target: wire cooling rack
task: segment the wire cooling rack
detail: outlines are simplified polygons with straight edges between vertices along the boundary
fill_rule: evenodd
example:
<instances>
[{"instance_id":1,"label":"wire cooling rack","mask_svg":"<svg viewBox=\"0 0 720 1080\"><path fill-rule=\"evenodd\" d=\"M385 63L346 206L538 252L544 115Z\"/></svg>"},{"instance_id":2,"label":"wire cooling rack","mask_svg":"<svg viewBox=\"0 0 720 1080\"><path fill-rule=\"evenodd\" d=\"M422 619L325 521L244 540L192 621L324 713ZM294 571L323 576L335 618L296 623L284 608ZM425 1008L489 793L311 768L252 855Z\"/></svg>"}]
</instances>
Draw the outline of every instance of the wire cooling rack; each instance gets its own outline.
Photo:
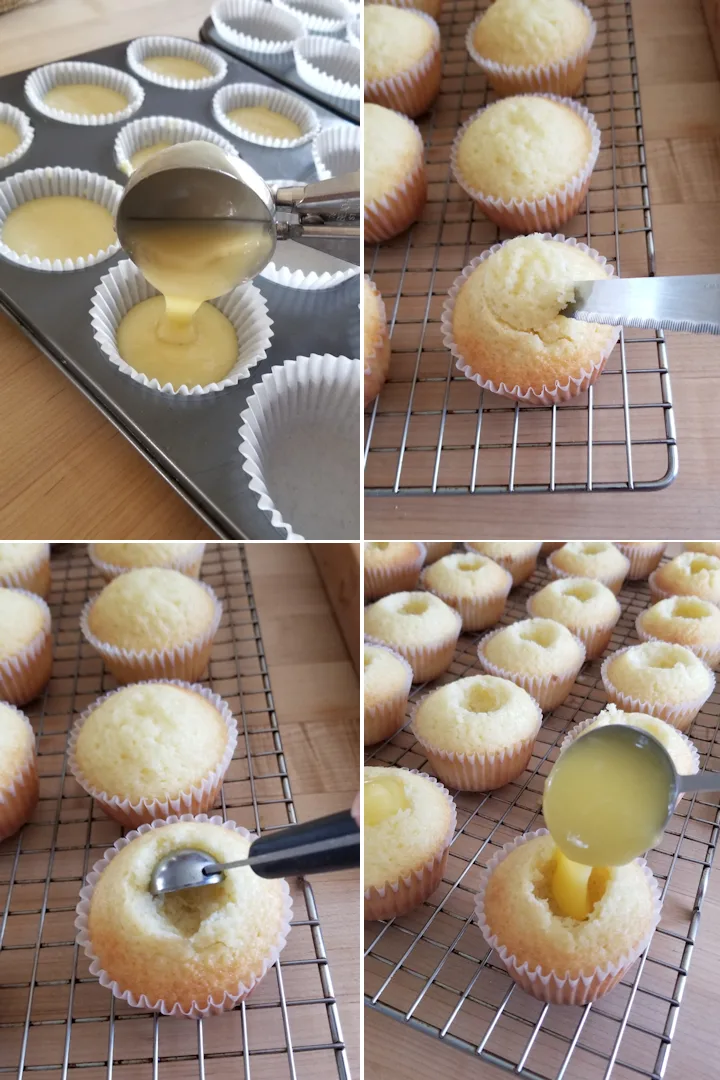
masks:
<instances>
[{"instance_id":1,"label":"wire cooling rack","mask_svg":"<svg viewBox=\"0 0 720 1080\"><path fill-rule=\"evenodd\" d=\"M54 559L51 604L55 637L53 676L43 698L26 709L36 731L41 782L40 801L32 823L0 847L0 1073L24 1078L36 1072L63 1079L78 1068L87 1080L208 1080L232 1076L242 1080L349 1080L350 1075L323 937L312 888L300 879L291 882L294 904L293 927L281 959L244 1004L220 1016L197 1022L154 1015L118 1002L89 975L88 960L75 943L75 907L84 874L123 831L97 809L67 770L66 741L74 715L115 684L81 636L78 619L85 600L104 584L86 556L84 544L73 552ZM223 786L220 813L257 832L293 824L296 819L248 566L241 545L210 546L205 558L202 575L223 601L224 615L213 649L208 684L227 701L238 719L239 743Z\"/></svg>"},{"instance_id":2,"label":"wire cooling rack","mask_svg":"<svg viewBox=\"0 0 720 1080\"><path fill-rule=\"evenodd\" d=\"M714 794L681 801L659 847L646 856L663 892L663 915L648 949L618 986L597 1004L588 1007L548 1006L523 993L488 949L472 916L480 870L503 844L525 832L541 827L541 790L566 732L576 723L600 711L606 704L598 660L584 666L566 703L545 717L530 765L516 782L490 794L457 794L458 824L442 885L425 905L389 923L366 923L365 1003L445 1042L533 1080L629 1080L638 1076L660 1080L666 1069L719 833L720 803ZM695 720L690 734L700 754L703 769L720 770L720 692L716 691ZM426 770L426 758L411 733L405 729L374 749L365 762ZM637 642L634 619L651 601L646 583L629 583L619 596L623 611L610 646L612 650ZM475 651L480 634L462 634L451 669L439 682L481 672ZM525 606L528 596L549 579L543 565L529 583L512 591L502 624L527 617ZM427 687L415 687L410 701L419 699Z\"/></svg>"},{"instance_id":3,"label":"wire cooling rack","mask_svg":"<svg viewBox=\"0 0 720 1080\"><path fill-rule=\"evenodd\" d=\"M677 476L678 460L668 364L664 334L625 329L600 379L586 394L558 407L523 406L482 390L459 373L442 340L440 325L443 300L454 280L474 256L511 235L484 218L452 178L449 166L450 149L458 127L479 108L496 98L464 47L465 31L487 0L450 0L440 18L443 47L443 70L440 96L420 124L426 148L430 197L420 222L396 239L366 251L366 271L384 296L393 348L389 380L366 416L365 469L366 495L391 495L630 490L664 488ZM582 99L602 130L602 147L584 210L562 228L565 235L578 238L603 254L624 277L655 274L655 259L634 35L630 0L587 0L598 26Z\"/></svg>"}]
</instances>

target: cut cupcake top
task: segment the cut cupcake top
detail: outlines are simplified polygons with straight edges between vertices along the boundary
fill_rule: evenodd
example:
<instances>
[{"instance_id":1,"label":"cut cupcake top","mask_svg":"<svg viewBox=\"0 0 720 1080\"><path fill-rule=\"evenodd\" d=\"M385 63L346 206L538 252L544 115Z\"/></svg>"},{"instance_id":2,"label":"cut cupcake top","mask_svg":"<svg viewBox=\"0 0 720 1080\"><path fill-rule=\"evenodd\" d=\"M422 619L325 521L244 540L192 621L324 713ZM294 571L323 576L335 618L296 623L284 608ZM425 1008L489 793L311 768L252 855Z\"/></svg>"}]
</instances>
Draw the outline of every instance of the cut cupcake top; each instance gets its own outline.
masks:
<instances>
[{"instance_id":1,"label":"cut cupcake top","mask_svg":"<svg viewBox=\"0 0 720 1080\"><path fill-rule=\"evenodd\" d=\"M363 683L365 709L372 709L395 697L409 694L412 681L412 669L405 659L387 647L374 644L364 643L364 654Z\"/></svg>"},{"instance_id":2,"label":"cut cupcake top","mask_svg":"<svg viewBox=\"0 0 720 1080\"><path fill-rule=\"evenodd\" d=\"M709 554L715 556L720 557L720 542L687 542L683 545L686 551Z\"/></svg>"},{"instance_id":3,"label":"cut cupcake top","mask_svg":"<svg viewBox=\"0 0 720 1080\"><path fill-rule=\"evenodd\" d=\"M538 704L524 689L507 680L487 675L477 675L456 680L432 692L422 700L413 718L412 728L417 737L437 749L462 754L497 753L536 735L542 720L542 713Z\"/></svg>"},{"instance_id":4,"label":"cut cupcake top","mask_svg":"<svg viewBox=\"0 0 720 1080\"><path fill-rule=\"evenodd\" d=\"M478 541L467 541L465 546L494 560L503 558L522 559L538 556L541 546L541 542L529 541L508 541L500 542Z\"/></svg>"},{"instance_id":5,"label":"cut cupcake top","mask_svg":"<svg viewBox=\"0 0 720 1080\"><path fill-rule=\"evenodd\" d=\"M481 111L464 130L456 149L456 162L460 173L471 187L483 195L507 201L539 199L560 190L588 166L593 142L590 127L570 106L541 96L522 95L500 99Z\"/></svg>"},{"instance_id":6,"label":"cut cupcake top","mask_svg":"<svg viewBox=\"0 0 720 1080\"><path fill-rule=\"evenodd\" d=\"M554 971L561 978L566 974L573 978L583 973L590 975L596 967L618 963L623 955L637 946L652 932L656 919L656 905L650 881L639 860L619 867L593 869L589 881L589 895L594 904L589 917L581 921L560 913L553 898L552 883L557 850L550 834L532 836L509 852L491 872L484 894L484 917L492 933L521 966L526 959L531 970L539 966L544 974Z\"/></svg>"},{"instance_id":7,"label":"cut cupcake top","mask_svg":"<svg viewBox=\"0 0 720 1080\"><path fill-rule=\"evenodd\" d=\"M7 704L0 702L0 787L6 787L16 778L18 773L33 759L35 748L35 737L30 723L23 713Z\"/></svg>"},{"instance_id":8,"label":"cut cupcake top","mask_svg":"<svg viewBox=\"0 0 720 1080\"><path fill-rule=\"evenodd\" d=\"M0 546L0 577L29 567L45 554L49 554L49 545L42 543L24 543L2 542Z\"/></svg>"},{"instance_id":9,"label":"cut cupcake top","mask_svg":"<svg viewBox=\"0 0 720 1080\"><path fill-rule=\"evenodd\" d=\"M364 204L367 205L379 200L405 183L424 160L424 150L422 138L418 129L408 118L379 105L366 103L363 112L364 167Z\"/></svg>"},{"instance_id":10,"label":"cut cupcake top","mask_svg":"<svg viewBox=\"0 0 720 1080\"><path fill-rule=\"evenodd\" d=\"M386 542L366 541L364 545L364 564L366 568L371 569L405 567L416 565L419 570L424 560L425 551L422 545L416 542Z\"/></svg>"},{"instance_id":11,"label":"cut cupcake top","mask_svg":"<svg viewBox=\"0 0 720 1080\"><path fill-rule=\"evenodd\" d=\"M50 629L50 619L47 607L36 595L15 589L0 588L0 663L20 653L29 646L37 635Z\"/></svg>"},{"instance_id":12,"label":"cut cupcake top","mask_svg":"<svg viewBox=\"0 0 720 1080\"><path fill-rule=\"evenodd\" d=\"M90 546L92 555L102 562L114 567L131 568L139 568L152 566L171 567L178 562L183 563L201 559L206 544L200 542L162 542L160 543L97 543Z\"/></svg>"},{"instance_id":13,"label":"cut cupcake top","mask_svg":"<svg viewBox=\"0 0 720 1080\"><path fill-rule=\"evenodd\" d=\"M456 611L430 592L413 591L390 594L365 608L365 632L369 636L392 645L407 646L420 646L447 639L460 632L461 618Z\"/></svg>"},{"instance_id":14,"label":"cut cupcake top","mask_svg":"<svg viewBox=\"0 0 720 1080\"><path fill-rule=\"evenodd\" d=\"M512 587L512 575L491 559L476 552L448 554L424 569L420 581L427 590L454 597L469 598L488 596L507 595Z\"/></svg>"},{"instance_id":15,"label":"cut cupcake top","mask_svg":"<svg viewBox=\"0 0 720 1080\"><path fill-rule=\"evenodd\" d=\"M604 675L614 688L629 697L652 704L680 704L709 696L715 686L715 677L706 665L689 649L681 645L657 641L650 641L636 646L632 646L611 656L604 666Z\"/></svg>"},{"instance_id":16,"label":"cut cupcake top","mask_svg":"<svg viewBox=\"0 0 720 1080\"><path fill-rule=\"evenodd\" d=\"M111 694L90 713L80 729L75 749L75 760L79 771L90 786L103 793L132 801L172 798L201 784L204 777L217 768L226 751L230 737L226 723L214 704L195 690L159 682L127 686Z\"/></svg>"},{"instance_id":17,"label":"cut cupcake top","mask_svg":"<svg viewBox=\"0 0 720 1080\"><path fill-rule=\"evenodd\" d=\"M128 571L110 582L92 603L88 613L88 628L101 642L134 652L167 649L195 640L207 633L213 621L215 609L212 594L194 580L175 570L160 568L142 568Z\"/></svg>"},{"instance_id":18,"label":"cut cupcake top","mask_svg":"<svg viewBox=\"0 0 720 1080\"><path fill-rule=\"evenodd\" d=\"M482 56L501 64L517 67L546 65L571 57L582 49L591 33L592 21L581 8L570 0L496 0L478 23L473 38L475 48Z\"/></svg>"},{"instance_id":19,"label":"cut cupcake top","mask_svg":"<svg viewBox=\"0 0 720 1080\"><path fill-rule=\"evenodd\" d=\"M364 76L366 81L386 78L408 70L416 65L438 41L439 37L436 24L430 17L424 17L411 9L396 8L385 4L371 4L364 12L364 57L365 63Z\"/></svg>"},{"instance_id":20,"label":"cut cupcake top","mask_svg":"<svg viewBox=\"0 0 720 1080\"><path fill-rule=\"evenodd\" d=\"M581 737L588 731L613 724L620 724L641 729L654 736L665 747L680 775L689 775L698 772L699 762L697 754L688 739L679 731L663 720L643 713L625 712L612 703L601 711L592 723L588 724L577 737Z\"/></svg>"},{"instance_id":21,"label":"cut cupcake top","mask_svg":"<svg viewBox=\"0 0 720 1080\"><path fill-rule=\"evenodd\" d=\"M573 541L564 544L559 550L553 553L548 561L551 566L567 574L606 580L626 575L629 568L629 561L615 545L608 541Z\"/></svg>"},{"instance_id":22,"label":"cut cupcake top","mask_svg":"<svg viewBox=\"0 0 720 1080\"><path fill-rule=\"evenodd\" d=\"M571 628L590 628L617 620L621 613L621 607L612 591L600 582L591 578L567 577L552 581L530 597L526 606L531 615L555 620Z\"/></svg>"},{"instance_id":23,"label":"cut cupcake top","mask_svg":"<svg viewBox=\"0 0 720 1080\"><path fill-rule=\"evenodd\" d=\"M455 821L454 803L444 787L426 775L396 768L365 767L364 775L364 888L378 888L407 876L440 853L447 843Z\"/></svg>"},{"instance_id":24,"label":"cut cupcake top","mask_svg":"<svg viewBox=\"0 0 720 1080\"><path fill-rule=\"evenodd\" d=\"M541 618L522 620L489 635L479 644L479 654L500 669L513 673L542 676L564 673L581 666L585 658L585 649L567 628L554 620Z\"/></svg>"},{"instance_id":25,"label":"cut cupcake top","mask_svg":"<svg viewBox=\"0 0 720 1080\"><path fill-rule=\"evenodd\" d=\"M688 551L677 556L667 563L658 567L653 576L654 583L663 591L675 594L694 595L720 605L720 558L713 555Z\"/></svg>"},{"instance_id":26,"label":"cut cupcake top","mask_svg":"<svg viewBox=\"0 0 720 1080\"><path fill-rule=\"evenodd\" d=\"M711 602L698 597L675 595L658 602L639 615L636 625L645 635L665 641L689 646L720 645L720 608Z\"/></svg>"}]
</instances>

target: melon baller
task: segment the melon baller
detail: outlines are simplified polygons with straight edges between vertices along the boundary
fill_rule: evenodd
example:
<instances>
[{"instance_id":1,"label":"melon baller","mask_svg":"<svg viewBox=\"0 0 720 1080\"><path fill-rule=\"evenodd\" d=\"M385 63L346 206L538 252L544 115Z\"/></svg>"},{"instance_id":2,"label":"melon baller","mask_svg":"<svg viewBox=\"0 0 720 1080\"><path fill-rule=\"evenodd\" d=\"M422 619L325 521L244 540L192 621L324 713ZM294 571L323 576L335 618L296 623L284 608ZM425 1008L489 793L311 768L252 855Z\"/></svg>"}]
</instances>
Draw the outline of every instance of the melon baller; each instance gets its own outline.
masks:
<instances>
[{"instance_id":1,"label":"melon baller","mask_svg":"<svg viewBox=\"0 0 720 1080\"><path fill-rule=\"evenodd\" d=\"M181 849L163 858L154 868L150 882L150 892L155 898L164 894L220 883L226 871L237 868L250 867L258 875L265 878L276 878L355 868L360 864L360 828L350 812L344 811L315 820L266 833L252 842L247 857L241 860L222 864L217 863L211 855L198 849Z\"/></svg>"}]
</instances>

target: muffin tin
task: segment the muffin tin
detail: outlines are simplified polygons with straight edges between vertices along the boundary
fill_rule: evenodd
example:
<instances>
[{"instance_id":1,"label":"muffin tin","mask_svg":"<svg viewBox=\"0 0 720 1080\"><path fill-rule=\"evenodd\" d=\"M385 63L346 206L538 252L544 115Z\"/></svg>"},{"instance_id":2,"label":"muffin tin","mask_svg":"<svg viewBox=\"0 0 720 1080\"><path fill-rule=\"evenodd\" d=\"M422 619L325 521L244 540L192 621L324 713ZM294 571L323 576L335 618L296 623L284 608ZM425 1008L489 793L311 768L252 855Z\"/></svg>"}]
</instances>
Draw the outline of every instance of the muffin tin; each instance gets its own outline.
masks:
<instances>
[{"instance_id":1,"label":"muffin tin","mask_svg":"<svg viewBox=\"0 0 720 1080\"><path fill-rule=\"evenodd\" d=\"M85 394L220 535L227 538L284 539L257 504L239 453L240 416L254 387L271 368L299 355L320 354L359 356L359 279L348 280L332 289L301 292L258 277L254 283L265 296L274 334L267 357L253 368L249 378L218 393L193 397L168 396L139 385L109 362L94 339L90 318L91 300L101 277L126 256L121 252L97 266L69 273L41 273L0 258L0 308ZM101 174L120 184L126 180L114 162L113 145L123 123L87 128L51 120L32 109L23 95L27 71L0 78L0 100L25 111L36 132L27 154L0 173L0 181L24 170L45 166L74 166ZM225 137L265 179L316 180L311 143L292 149L267 148L237 139L215 123L210 103L219 86L193 91L178 90L143 81L144 102L131 120L149 116L177 116L203 124ZM222 83L251 82L277 89L277 80L228 55L228 72ZM127 72L126 42L71 58L102 64ZM313 100L312 106L323 127L342 123L337 114ZM335 252L345 259L359 248L347 243ZM327 490L322 497L331 501L333 493ZM292 90L303 97L301 87Z\"/></svg>"}]
</instances>

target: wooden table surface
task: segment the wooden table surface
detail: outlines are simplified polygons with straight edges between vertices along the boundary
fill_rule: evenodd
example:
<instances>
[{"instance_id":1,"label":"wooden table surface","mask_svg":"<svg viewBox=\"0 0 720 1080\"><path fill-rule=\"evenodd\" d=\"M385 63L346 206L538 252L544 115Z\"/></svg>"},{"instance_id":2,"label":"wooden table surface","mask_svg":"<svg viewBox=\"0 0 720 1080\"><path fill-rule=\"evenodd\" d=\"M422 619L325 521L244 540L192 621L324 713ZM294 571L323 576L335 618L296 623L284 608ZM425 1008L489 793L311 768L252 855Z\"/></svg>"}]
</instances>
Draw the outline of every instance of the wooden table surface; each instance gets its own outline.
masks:
<instances>
[{"instance_id":1,"label":"wooden table surface","mask_svg":"<svg viewBox=\"0 0 720 1080\"><path fill-rule=\"evenodd\" d=\"M716 422L716 404L720 395L720 338L669 334L668 349L679 444L680 472L674 483L664 491L645 493L366 498L365 535L369 538L449 538L459 532L487 538L531 538L539 533L559 539L606 535L622 521L627 539L694 536L708 538L720 527L720 482L715 465L720 449L720 430ZM657 261L659 275L720 272L720 84L700 0L632 0Z\"/></svg>"}]
</instances>

